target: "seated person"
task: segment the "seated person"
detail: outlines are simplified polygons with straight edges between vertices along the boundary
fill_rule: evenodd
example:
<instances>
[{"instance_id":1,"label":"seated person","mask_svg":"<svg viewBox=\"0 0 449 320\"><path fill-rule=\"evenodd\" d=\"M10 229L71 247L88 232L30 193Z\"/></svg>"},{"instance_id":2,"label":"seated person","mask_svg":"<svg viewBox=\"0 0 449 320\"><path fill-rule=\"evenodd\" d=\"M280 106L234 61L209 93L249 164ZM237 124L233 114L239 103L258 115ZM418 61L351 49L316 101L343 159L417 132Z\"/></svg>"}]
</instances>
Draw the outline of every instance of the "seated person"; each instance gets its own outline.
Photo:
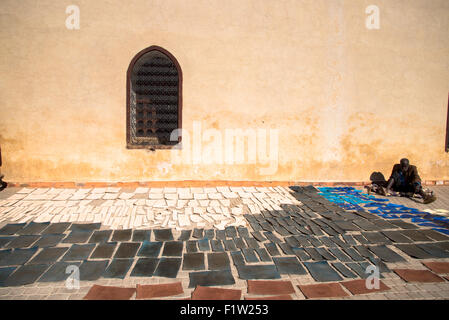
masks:
<instances>
[{"instance_id":1,"label":"seated person","mask_svg":"<svg viewBox=\"0 0 449 320\"><path fill-rule=\"evenodd\" d=\"M392 194L392 191L397 192L401 194L406 196L411 197L415 194L421 195L423 199L423 203L426 204L433 202L437 199L436 198L432 191L425 191L422 187L421 183L421 179L418 173L417 167L409 164L409 160L405 158L401 159L399 164L395 164L393 167L392 173L385 187L381 185L377 186L376 191L385 196Z\"/></svg>"},{"instance_id":2,"label":"seated person","mask_svg":"<svg viewBox=\"0 0 449 320\"><path fill-rule=\"evenodd\" d=\"M2 191L5 187L6 189L7 183L3 181L2 180L4 176L5 175L1 174L1 168L0 171L0 191ZM1 150L1 145L0 147L0 169L2 165Z\"/></svg>"}]
</instances>

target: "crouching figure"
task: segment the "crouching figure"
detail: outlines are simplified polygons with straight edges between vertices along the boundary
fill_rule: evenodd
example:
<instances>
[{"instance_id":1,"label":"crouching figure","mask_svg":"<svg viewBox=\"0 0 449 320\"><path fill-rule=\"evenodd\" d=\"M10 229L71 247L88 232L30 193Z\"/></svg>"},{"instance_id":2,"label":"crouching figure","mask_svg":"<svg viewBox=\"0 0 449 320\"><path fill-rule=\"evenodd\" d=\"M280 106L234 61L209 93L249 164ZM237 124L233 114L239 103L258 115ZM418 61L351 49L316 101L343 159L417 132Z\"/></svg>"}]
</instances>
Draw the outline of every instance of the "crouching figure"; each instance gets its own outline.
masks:
<instances>
[{"instance_id":1,"label":"crouching figure","mask_svg":"<svg viewBox=\"0 0 449 320\"><path fill-rule=\"evenodd\" d=\"M416 193L422 197L424 205L435 201L436 197L433 192L433 191L423 188L421 184L421 180L416 166L410 164L408 159L404 158L401 159L399 164L394 164L390 178L386 184L373 184L367 187L369 193L373 191L385 196L393 195L397 195L409 197L413 197Z\"/></svg>"}]
</instances>

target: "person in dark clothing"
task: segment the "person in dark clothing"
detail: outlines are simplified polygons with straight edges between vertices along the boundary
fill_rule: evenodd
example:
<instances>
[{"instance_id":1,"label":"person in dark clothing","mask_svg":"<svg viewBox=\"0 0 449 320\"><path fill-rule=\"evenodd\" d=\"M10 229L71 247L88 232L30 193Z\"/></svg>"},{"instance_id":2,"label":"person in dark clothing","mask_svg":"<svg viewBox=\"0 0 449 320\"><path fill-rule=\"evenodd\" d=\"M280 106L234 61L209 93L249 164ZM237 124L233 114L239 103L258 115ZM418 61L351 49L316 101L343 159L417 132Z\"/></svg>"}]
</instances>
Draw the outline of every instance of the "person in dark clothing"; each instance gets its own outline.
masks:
<instances>
[{"instance_id":1,"label":"person in dark clothing","mask_svg":"<svg viewBox=\"0 0 449 320\"><path fill-rule=\"evenodd\" d=\"M425 192L421 184L421 179L418 173L417 167L413 165L410 165L409 160L405 158L401 159L399 164L394 164L391 175L387 183L386 188L382 187L380 188L381 192L385 195L390 195L392 190L406 196L411 197L415 194L418 194L422 196L424 205L435 201L436 199L435 195L431 192Z\"/></svg>"},{"instance_id":2,"label":"person in dark clothing","mask_svg":"<svg viewBox=\"0 0 449 320\"><path fill-rule=\"evenodd\" d=\"M1 174L1 169L0 171L0 191L1 191L6 188L7 184L6 182L2 181L2 180L4 176L5 175ZM1 149L1 145L0 148L0 167L2 166Z\"/></svg>"}]
</instances>

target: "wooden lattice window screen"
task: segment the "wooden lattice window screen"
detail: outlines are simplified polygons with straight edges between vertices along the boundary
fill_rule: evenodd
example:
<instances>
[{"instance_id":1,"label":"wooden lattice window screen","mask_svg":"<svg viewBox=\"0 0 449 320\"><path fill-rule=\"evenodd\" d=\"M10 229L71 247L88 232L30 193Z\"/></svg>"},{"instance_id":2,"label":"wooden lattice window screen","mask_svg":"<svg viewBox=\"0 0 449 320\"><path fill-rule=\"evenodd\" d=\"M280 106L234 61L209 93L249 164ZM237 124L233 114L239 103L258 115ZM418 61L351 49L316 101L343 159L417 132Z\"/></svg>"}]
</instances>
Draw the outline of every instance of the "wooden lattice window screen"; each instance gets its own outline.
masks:
<instances>
[{"instance_id":1,"label":"wooden lattice window screen","mask_svg":"<svg viewBox=\"0 0 449 320\"><path fill-rule=\"evenodd\" d=\"M166 50L160 47L152 46L138 53L133 59L128 69L127 80L127 148L149 148L160 149L171 148L179 142L180 138L175 141L170 141L170 136L174 130L181 128L182 118L182 98L181 94L182 82L182 73L179 65L175 58Z\"/></svg>"}]
</instances>

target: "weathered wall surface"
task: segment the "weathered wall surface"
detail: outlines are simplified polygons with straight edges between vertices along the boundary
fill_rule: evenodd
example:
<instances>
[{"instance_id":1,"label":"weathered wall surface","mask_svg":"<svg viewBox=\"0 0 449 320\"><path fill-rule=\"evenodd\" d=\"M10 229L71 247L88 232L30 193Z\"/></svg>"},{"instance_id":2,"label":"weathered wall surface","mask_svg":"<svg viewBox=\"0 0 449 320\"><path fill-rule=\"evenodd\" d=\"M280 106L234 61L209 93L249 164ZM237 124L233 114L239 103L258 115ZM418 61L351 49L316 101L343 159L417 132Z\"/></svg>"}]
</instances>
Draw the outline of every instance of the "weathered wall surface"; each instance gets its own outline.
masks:
<instances>
[{"instance_id":1,"label":"weathered wall surface","mask_svg":"<svg viewBox=\"0 0 449 320\"><path fill-rule=\"evenodd\" d=\"M419 169L423 179L449 179L449 156L444 150L449 74L449 0L266 0L189 1L179 0L151 0L113 1L1 0L0 5L0 140L3 158L2 172L8 181L124 181L171 180L273 180L350 181L367 180L372 171L381 171L387 176L392 165L402 157L408 157ZM191 131L194 121L201 123L203 129L250 128L279 129L279 149L277 170L263 175L258 165L172 164L170 151L126 150L126 72L130 61L137 52L151 45L159 45L170 51L178 60L183 71L183 127ZM78 4L81 15L80 30L69 30L65 27L66 5ZM380 30L367 30L365 7L375 3L380 9Z\"/></svg>"}]
</instances>

